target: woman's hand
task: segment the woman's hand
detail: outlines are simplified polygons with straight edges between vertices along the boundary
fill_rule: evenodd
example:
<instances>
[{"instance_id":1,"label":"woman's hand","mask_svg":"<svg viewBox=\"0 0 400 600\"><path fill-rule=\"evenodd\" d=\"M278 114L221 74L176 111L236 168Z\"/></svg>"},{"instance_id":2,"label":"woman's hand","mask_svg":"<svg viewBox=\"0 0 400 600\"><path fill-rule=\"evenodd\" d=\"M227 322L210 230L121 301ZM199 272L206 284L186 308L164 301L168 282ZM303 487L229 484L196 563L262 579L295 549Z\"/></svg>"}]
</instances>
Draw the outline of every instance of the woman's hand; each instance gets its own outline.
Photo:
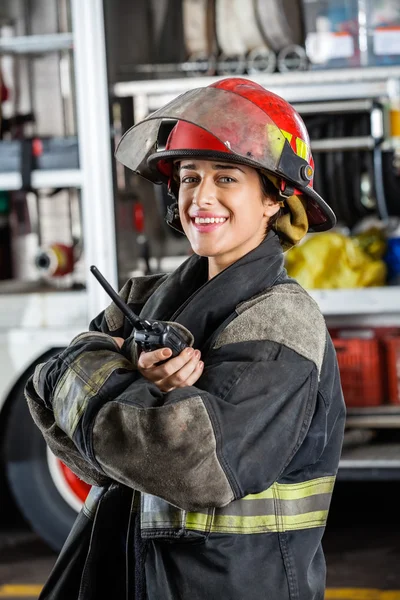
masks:
<instances>
[{"instance_id":1,"label":"woman's hand","mask_svg":"<svg viewBox=\"0 0 400 600\"><path fill-rule=\"evenodd\" d=\"M138 370L148 380L156 384L159 389L163 392L169 392L174 389L193 385L199 379L203 372L204 364L200 359L201 354L199 350L187 347L178 356L168 359L172 355L172 351L168 348L162 348L154 351L141 353L138 362ZM157 364L162 361L166 361L161 364Z\"/></svg>"},{"instance_id":2,"label":"woman's hand","mask_svg":"<svg viewBox=\"0 0 400 600\"><path fill-rule=\"evenodd\" d=\"M113 337L113 340L118 344L119 348L121 348L125 341L124 338L118 337Z\"/></svg>"}]
</instances>

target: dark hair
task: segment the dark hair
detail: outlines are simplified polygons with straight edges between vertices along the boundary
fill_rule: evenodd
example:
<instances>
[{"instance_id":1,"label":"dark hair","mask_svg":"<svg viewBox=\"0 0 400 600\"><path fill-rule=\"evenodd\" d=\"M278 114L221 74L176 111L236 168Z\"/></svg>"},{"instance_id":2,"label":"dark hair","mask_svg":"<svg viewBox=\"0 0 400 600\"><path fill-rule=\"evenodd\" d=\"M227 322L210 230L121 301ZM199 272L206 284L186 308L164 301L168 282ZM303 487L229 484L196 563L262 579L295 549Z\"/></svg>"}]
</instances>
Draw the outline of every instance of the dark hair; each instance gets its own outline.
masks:
<instances>
[{"instance_id":1,"label":"dark hair","mask_svg":"<svg viewBox=\"0 0 400 600\"><path fill-rule=\"evenodd\" d=\"M269 178L264 174L258 171L260 179L262 191L265 196L278 203L282 202L282 198L280 195L278 190ZM268 221L265 233L267 234L271 229L273 229L275 224L279 218L283 213L282 206Z\"/></svg>"}]
</instances>

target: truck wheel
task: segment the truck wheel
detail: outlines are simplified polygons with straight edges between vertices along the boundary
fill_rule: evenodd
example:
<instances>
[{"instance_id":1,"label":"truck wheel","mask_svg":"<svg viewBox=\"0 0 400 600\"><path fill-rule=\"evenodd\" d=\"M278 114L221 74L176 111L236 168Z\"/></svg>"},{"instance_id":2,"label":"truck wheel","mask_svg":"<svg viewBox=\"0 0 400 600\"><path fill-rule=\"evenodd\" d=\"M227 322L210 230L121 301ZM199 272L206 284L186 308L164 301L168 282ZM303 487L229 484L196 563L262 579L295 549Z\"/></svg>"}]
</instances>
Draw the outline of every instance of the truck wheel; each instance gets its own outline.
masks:
<instances>
[{"instance_id":1,"label":"truck wheel","mask_svg":"<svg viewBox=\"0 0 400 600\"><path fill-rule=\"evenodd\" d=\"M34 531L56 552L60 550L70 530L82 503L90 487L81 481L50 452L39 430L32 419L23 393L25 382L34 370L34 365L15 389L7 422L5 444L5 456L6 472L11 491L23 515L31 525Z\"/></svg>"}]
</instances>

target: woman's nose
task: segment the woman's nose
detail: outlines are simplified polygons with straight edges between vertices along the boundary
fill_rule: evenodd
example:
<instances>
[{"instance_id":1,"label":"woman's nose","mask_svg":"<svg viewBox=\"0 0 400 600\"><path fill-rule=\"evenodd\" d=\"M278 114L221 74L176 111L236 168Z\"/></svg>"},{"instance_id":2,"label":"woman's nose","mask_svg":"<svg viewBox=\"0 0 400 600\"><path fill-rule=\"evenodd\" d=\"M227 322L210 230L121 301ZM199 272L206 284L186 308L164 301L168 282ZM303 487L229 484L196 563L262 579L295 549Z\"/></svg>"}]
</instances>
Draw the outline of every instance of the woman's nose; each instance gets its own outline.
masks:
<instances>
[{"instance_id":1,"label":"woman's nose","mask_svg":"<svg viewBox=\"0 0 400 600\"><path fill-rule=\"evenodd\" d=\"M197 187L194 194L193 202L199 206L209 205L216 201L216 188L215 184L213 180L205 177Z\"/></svg>"}]
</instances>

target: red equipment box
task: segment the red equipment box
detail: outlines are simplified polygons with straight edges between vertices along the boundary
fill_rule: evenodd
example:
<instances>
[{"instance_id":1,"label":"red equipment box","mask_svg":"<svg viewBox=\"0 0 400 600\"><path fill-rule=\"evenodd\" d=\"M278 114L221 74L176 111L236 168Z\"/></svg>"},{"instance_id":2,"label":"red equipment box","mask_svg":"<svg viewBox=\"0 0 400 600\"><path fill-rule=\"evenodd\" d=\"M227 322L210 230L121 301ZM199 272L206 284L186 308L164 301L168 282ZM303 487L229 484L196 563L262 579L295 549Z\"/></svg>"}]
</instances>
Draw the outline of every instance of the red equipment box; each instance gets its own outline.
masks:
<instances>
[{"instance_id":1,"label":"red equipment box","mask_svg":"<svg viewBox=\"0 0 400 600\"><path fill-rule=\"evenodd\" d=\"M341 338L333 338L333 342L336 350L341 378L342 387L346 404L348 407L377 406L383 404L385 398L384 393L384 385L380 347L379 339Z\"/></svg>"},{"instance_id":2,"label":"red equipment box","mask_svg":"<svg viewBox=\"0 0 400 600\"><path fill-rule=\"evenodd\" d=\"M400 327L375 327L367 329L363 328L331 329L330 333L337 353L343 391L346 403L348 407L377 406L383 404L400 404Z\"/></svg>"},{"instance_id":3,"label":"red equipment box","mask_svg":"<svg viewBox=\"0 0 400 600\"><path fill-rule=\"evenodd\" d=\"M384 362L386 367L387 381L387 401L391 404L400 404L400 336L394 336L392 337L387 337L383 339L384 351Z\"/></svg>"}]
</instances>

